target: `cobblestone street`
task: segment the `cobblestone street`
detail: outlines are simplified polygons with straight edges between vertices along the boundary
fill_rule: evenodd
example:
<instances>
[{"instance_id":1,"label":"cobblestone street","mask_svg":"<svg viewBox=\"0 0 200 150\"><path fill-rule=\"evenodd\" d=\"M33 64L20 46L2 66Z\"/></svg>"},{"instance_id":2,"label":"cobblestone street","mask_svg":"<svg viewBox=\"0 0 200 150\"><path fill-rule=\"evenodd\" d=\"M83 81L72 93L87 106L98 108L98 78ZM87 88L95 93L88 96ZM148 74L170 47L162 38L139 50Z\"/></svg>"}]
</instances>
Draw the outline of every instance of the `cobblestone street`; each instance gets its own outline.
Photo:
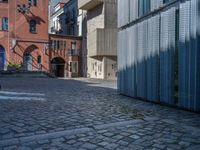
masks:
<instances>
[{"instance_id":1,"label":"cobblestone street","mask_svg":"<svg viewBox=\"0 0 200 150\"><path fill-rule=\"evenodd\" d=\"M105 81L90 79L42 79L8 78L4 79L0 78L0 83L2 86L0 93L0 150L27 150L31 149L38 150L46 149L55 150L63 149L70 150L77 150L104 149L111 150L115 149L119 150L128 149L126 150L145 149L167 149L165 150L180 149L196 150L200 149L200 114L197 114L177 109L150 103L119 95L116 90L116 85L115 81Z\"/></svg>"}]
</instances>

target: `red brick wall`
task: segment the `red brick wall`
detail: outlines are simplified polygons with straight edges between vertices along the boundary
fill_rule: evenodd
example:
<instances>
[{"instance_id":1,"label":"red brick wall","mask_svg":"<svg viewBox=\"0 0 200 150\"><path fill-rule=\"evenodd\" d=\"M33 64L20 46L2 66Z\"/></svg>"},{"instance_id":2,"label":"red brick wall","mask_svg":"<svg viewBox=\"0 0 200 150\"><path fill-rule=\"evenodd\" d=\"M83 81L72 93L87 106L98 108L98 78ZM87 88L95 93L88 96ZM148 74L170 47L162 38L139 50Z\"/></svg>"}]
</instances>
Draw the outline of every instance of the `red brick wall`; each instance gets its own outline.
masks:
<instances>
[{"instance_id":1,"label":"red brick wall","mask_svg":"<svg viewBox=\"0 0 200 150\"><path fill-rule=\"evenodd\" d=\"M75 77L79 76L80 72L80 64L79 66L80 61L80 57L81 43L81 39L80 37L68 36L55 35L51 34L49 37L50 39L48 40L53 41L61 41L66 42L66 47L64 48L60 48L59 51L56 47L56 49L51 48L50 51L49 55L50 57L50 63L54 58L58 57L62 58L65 62L65 71L68 75L68 77ZM72 73L70 70L70 68L69 63L73 61L76 62L78 62L78 73ZM76 42L77 55L68 55L68 51L71 47L71 42Z\"/></svg>"},{"instance_id":2,"label":"red brick wall","mask_svg":"<svg viewBox=\"0 0 200 150\"><path fill-rule=\"evenodd\" d=\"M23 57L25 53L31 54L33 58L32 66L33 70L38 70L39 66L37 62L37 57L40 55L42 59L42 71L52 71L51 65L51 61L56 57L61 58L65 61L65 76L67 72L67 77L74 77L79 76L80 71L78 67L78 73L72 73L69 65L71 61L72 62L78 62L78 66L80 65L79 56L81 48L81 37L68 36L52 35L48 35L48 4L49 0L39 0L38 7L32 6L29 14L22 14L17 11L17 5L27 4L28 0L9 0L7 4L5 3L0 3L0 18L4 17L8 17L9 23L9 27L8 31L0 31L0 43L6 50L6 55L7 63L14 62L19 64L23 64ZM66 46L65 50L56 49L54 50L50 49L45 49L45 45L50 41L48 40L57 40L66 42ZM71 42L75 41L77 46L78 54L72 56L68 55L68 51L71 47ZM36 33L30 33L29 28L29 23L31 19L35 19L37 23L36 28ZM16 39L17 43L16 47L12 50L12 43L13 39Z\"/></svg>"},{"instance_id":3,"label":"red brick wall","mask_svg":"<svg viewBox=\"0 0 200 150\"><path fill-rule=\"evenodd\" d=\"M2 18L4 17L8 17L8 4L6 3L0 3L0 45L4 47L6 49L8 49L8 42L9 44L8 36L8 32L6 31L2 31Z\"/></svg>"},{"instance_id":4,"label":"red brick wall","mask_svg":"<svg viewBox=\"0 0 200 150\"><path fill-rule=\"evenodd\" d=\"M44 45L49 42L48 41L48 1L50 0L39 0L38 3L37 7L33 6L32 5L31 10L29 14L24 14L17 12L17 4L21 4L19 5L26 4L27 6L28 0L8 0L8 4L4 3L0 3L0 18L4 17L2 16L7 16L9 21L9 28L8 32L6 32L0 31L0 45L2 45L6 50L6 57L8 61L8 63L10 62L14 62L19 63L23 62L23 54L29 49L26 49L32 47L33 50L31 53L32 54L34 59L33 64L33 69L37 71L37 64L36 60L38 55L42 55L42 63L44 70L49 70L49 57L44 52ZM37 23L36 28L36 33L30 33L29 28L29 21L32 19L36 20ZM13 39L17 39L17 44L13 52L11 49L12 47L12 41ZM34 46L35 48L34 50L33 48Z\"/></svg>"}]
</instances>

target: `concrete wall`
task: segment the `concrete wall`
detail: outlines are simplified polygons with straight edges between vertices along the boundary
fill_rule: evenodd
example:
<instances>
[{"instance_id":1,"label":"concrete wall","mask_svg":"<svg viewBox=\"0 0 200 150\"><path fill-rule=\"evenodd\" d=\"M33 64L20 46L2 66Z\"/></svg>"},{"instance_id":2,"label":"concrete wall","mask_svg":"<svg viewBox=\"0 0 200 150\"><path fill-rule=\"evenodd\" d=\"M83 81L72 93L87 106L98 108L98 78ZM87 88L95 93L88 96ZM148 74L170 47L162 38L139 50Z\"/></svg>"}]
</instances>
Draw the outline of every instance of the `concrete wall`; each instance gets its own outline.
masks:
<instances>
[{"instance_id":1,"label":"concrete wall","mask_svg":"<svg viewBox=\"0 0 200 150\"><path fill-rule=\"evenodd\" d=\"M105 5L101 4L102 5L99 5L96 7L92 9L87 11L87 28L88 34L89 34L94 31L98 28L103 28L101 29L105 28L105 18L104 14L105 10L105 6L104 8Z\"/></svg>"},{"instance_id":2,"label":"concrete wall","mask_svg":"<svg viewBox=\"0 0 200 150\"><path fill-rule=\"evenodd\" d=\"M99 59L95 59L88 57L88 77L91 78L95 78L104 79L104 66L103 59L97 60Z\"/></svg>"},{"instance_id":3,"label":"concrete wall","mask_svg":"<svg viewBox=\"0 0 200 150\"><path fill-rule=\"evenodd\" d=\"M77 21L78 29L78 35L81 36L82 36L81 50L80 53L80 76L83 77L87 77L87 12L84 10L79 10L78 23Z\"/></svg>"},{"instance_id":4,"label":"concrete wall","mask_svg":"<svg viewBox=\"0 0 200 150\"><path fill-rule=\"evenodd\" d=\"M88 77L95 78L108 79L112 79L116 78L116 69L112 69L113 64L117 65L116 64L117 38L117 4L116 0L102 1L97 1L85 1L85 6L83 5L83 1L81 2L83 6L82 8L86 8L87 10L87 36L88 42L87 40L88 60ZM112 56L112 59L108 58Z\"/></svg>"}]
</instances>

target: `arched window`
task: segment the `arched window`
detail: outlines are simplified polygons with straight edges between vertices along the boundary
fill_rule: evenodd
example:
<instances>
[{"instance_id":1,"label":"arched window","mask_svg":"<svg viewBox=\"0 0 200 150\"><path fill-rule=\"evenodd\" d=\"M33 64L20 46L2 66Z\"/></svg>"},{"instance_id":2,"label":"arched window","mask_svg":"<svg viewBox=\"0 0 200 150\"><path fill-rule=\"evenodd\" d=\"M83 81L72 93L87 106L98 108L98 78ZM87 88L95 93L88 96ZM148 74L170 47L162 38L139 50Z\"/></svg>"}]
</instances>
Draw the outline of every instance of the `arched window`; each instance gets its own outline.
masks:
<instances>
[{"instance_id":1,"label":"arched window","mask_svg":"<svg viewBox=\"0 0 200 150\"><path fill-rule=\"evenodd\" d=\"M30 31L31 33L35 33L36 31L36 21L35 20L31 20L30 23Z\"/></svg>"}]
</instances>

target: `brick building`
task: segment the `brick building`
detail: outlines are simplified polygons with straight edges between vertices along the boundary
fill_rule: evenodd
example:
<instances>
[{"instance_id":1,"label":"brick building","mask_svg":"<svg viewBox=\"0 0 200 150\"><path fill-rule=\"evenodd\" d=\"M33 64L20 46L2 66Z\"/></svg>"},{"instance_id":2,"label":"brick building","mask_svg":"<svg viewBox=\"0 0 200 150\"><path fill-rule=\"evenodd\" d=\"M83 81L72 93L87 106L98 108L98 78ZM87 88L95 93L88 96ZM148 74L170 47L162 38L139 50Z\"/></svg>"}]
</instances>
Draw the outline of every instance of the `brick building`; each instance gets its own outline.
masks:
<instances>
[{"instance_id":1,"label":"brick building","mask_svg":"<svg viewBox=\"0 0 200 150\"><path fill-rule=\"evenodd\" d=\"M48 34L48 12L49 0L40 0L42 1L34 0L0 0L0 70L8 70L13 64L19 66L21 70L36 71L43 71L50 72L54 74L59 77L75 77L79 76L79 61L80 41L80 37L68 36L54 35Z\"/></svg>"},{"instance_id":2,"label":"brick building","mask_svg":"<svg viewBox=\"0 0 200 150\"><path fill-rule=\"evenodd\" d=\"M81 38L80 37L72 36L66 36L54 34L50 34L49 36L50 46L49 52L50 64L50 72L52 72L55 76L60 77L78 77L80 73L80 63L79 65L80 59L81 42Z\"/></svg>"},{"instance_id":3,"label":"brick building","mask_svg":"<svg viewBox=\"0 0 200 150\"><path fill-rule=\"evenodd\" d=\"M0 25L1 23L0 32L0 62L1 70L6 70L7 66L11 63L15 63L21 65L23 69L31 71L34 70L38 70L49 71L49 58L46 52L46 50L48 43L48 0L44 0L40 1L34 0L31 1L27 0L0 0Z\"/></svg>"}]
</instances>

